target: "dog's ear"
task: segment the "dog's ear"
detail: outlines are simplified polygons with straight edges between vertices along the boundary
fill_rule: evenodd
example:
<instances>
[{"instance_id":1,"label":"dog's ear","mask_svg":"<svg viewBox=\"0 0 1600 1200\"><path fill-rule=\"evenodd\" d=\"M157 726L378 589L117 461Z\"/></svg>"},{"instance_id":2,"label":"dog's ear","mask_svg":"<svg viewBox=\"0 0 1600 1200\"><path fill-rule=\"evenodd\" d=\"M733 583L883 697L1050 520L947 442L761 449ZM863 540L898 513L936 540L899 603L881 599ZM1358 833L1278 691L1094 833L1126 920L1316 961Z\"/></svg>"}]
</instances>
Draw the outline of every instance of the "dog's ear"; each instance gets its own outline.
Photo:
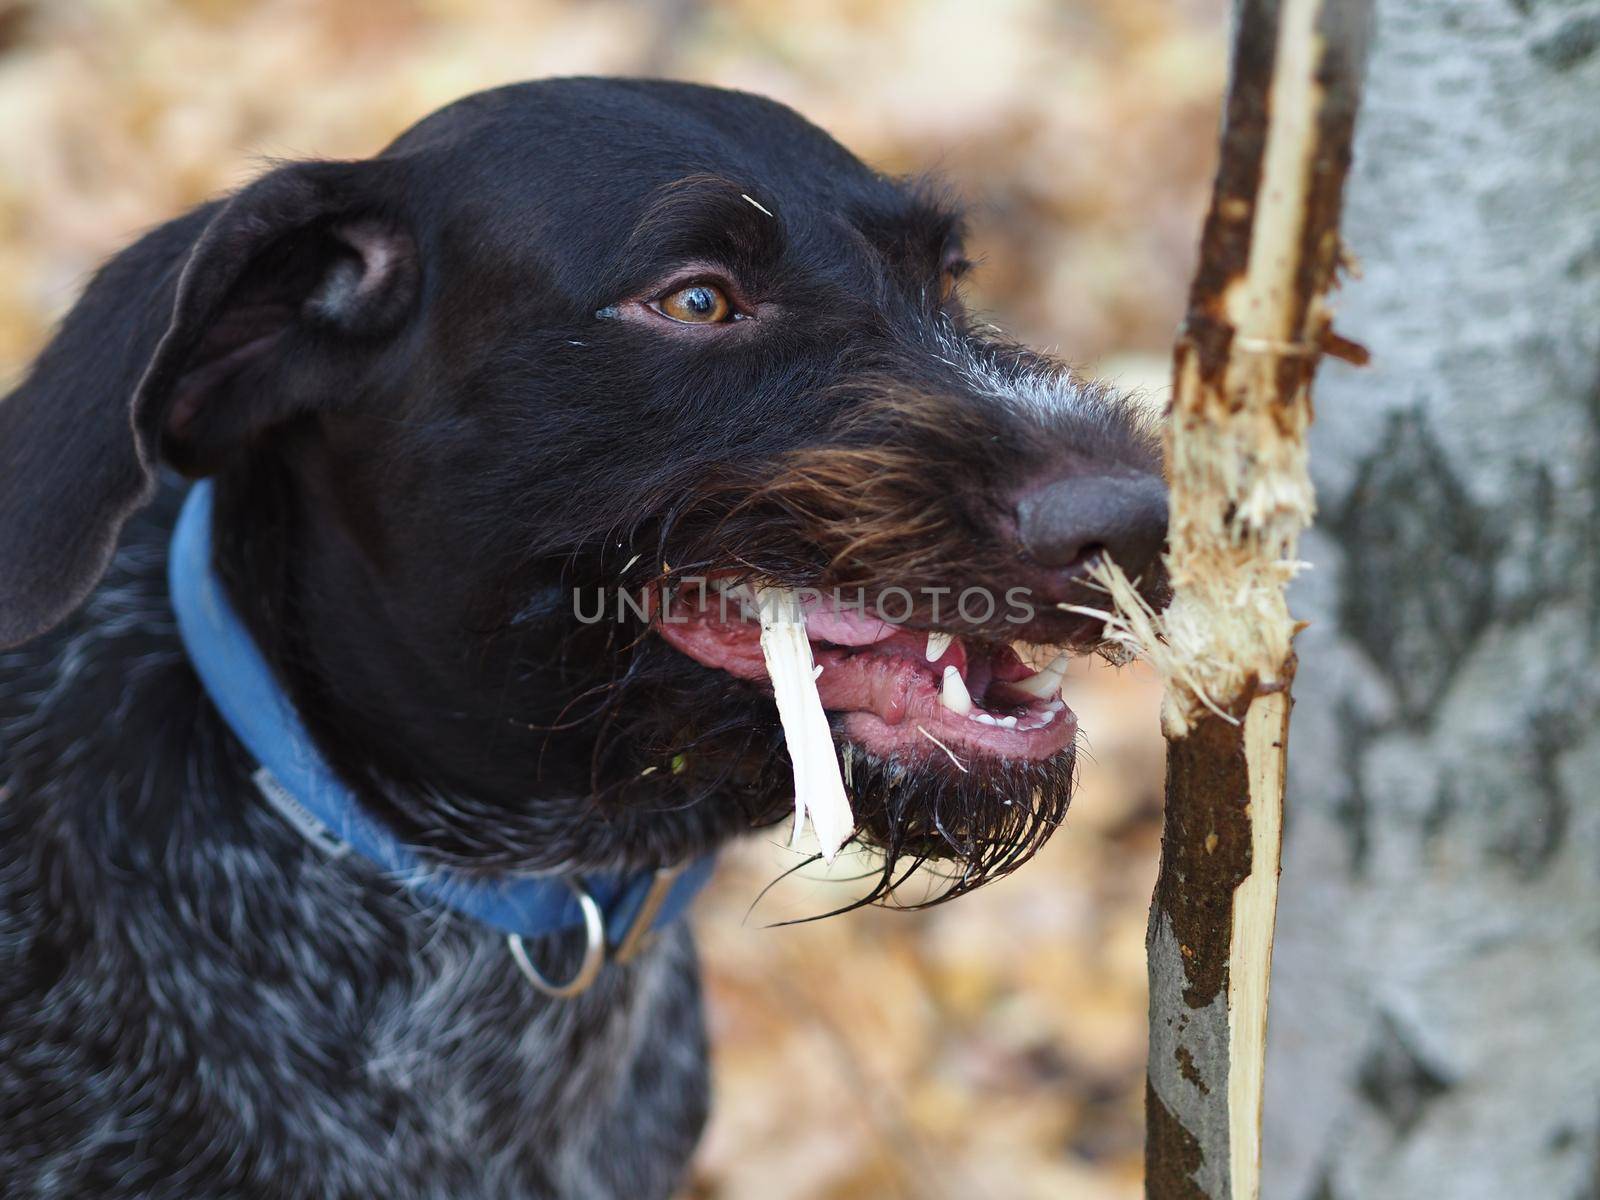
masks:
<instances>
[{"instance_id":1,"label":"dog's ear","mask_svg":"<svg viewBox=\"0 0 1600 1200\"><path fill-rule=\"evenodd\" d=\"M414 240L394 213L395 163L297 163L279 168L236 194L156 229L101 268L18 389L0 403L0 646L15 645L48 629L84 600L107 566L122 524L151 496L157 464L163 459L190 476L211 473L232 454L290 418L336 401L406 322L415 306L419 277Z\"/></svg>"}]
</instances>

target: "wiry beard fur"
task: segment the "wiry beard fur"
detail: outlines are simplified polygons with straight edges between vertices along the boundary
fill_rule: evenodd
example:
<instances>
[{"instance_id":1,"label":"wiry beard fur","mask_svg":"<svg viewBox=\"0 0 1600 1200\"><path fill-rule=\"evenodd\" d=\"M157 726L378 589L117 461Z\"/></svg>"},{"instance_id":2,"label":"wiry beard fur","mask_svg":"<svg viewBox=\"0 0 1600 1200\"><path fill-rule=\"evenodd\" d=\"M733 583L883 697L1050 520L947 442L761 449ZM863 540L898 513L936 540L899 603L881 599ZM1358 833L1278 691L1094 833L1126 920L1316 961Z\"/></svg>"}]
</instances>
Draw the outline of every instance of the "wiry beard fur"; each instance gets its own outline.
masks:
<instances>
[{"instance_id":1,"label":"wiry beard fur","mask_svg":"<svg viewBox=\"0 0 1600 1200\"><path fill-rule=\"evenodd\" d=\"M976 759L956 774L937 761L886 759L855 746L840 747L847 756L847 777L860 838L873 848L880 863L872 888L860 899L835 911L841 912L877 902L904 908L922 908L942 903L1006 875L1030 860L1066 817L1076 775L1076 747L1040 763ZM924 896L908 901L906 886L917 873L934 881Z\"/></svg>"}]
</instances>

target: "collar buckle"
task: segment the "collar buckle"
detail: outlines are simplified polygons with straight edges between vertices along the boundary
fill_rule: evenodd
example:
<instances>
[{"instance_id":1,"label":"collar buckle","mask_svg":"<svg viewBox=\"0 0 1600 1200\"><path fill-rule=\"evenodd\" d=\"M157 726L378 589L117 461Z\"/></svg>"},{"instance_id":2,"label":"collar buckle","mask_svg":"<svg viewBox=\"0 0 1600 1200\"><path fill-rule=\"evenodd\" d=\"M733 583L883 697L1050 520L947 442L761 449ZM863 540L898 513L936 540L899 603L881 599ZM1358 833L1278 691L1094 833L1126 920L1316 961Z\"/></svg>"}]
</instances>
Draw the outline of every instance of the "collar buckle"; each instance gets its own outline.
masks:
<instances>
[{"instance_id":1,"label":"collar buckle","mask_svg":"<svg viewBox=\"0 0 1600 1200\"><path fill-rule=\"evenodd\" d=\"M563 983L552 982L531 962L521 934L509 934L507 938L509 952L519 969L536 990L551 997L568 998L582 994L592 986L608 958L608 941L605 917L597 901L584 885L570 878L567 882L579 904L584 919L585 945L583 960L571 978ZM655 942L655 921L678 879L685 870L685 864L679 863L654 871L650 884L615 948L609 955L611 962L627 964Z\"/></svg>"},{"instance_id":2,"label":"collar buckle","mask_svg":"<svg viewBox=\"0 0 1600 1200\"><path fill-rule=\"evenodd\" d=\"M635 915L612 954L613 961L626 964L654 943L656 936L655 924L658 914L685 868L682 862L657 869Z\"/></svg>"}]
</instances>

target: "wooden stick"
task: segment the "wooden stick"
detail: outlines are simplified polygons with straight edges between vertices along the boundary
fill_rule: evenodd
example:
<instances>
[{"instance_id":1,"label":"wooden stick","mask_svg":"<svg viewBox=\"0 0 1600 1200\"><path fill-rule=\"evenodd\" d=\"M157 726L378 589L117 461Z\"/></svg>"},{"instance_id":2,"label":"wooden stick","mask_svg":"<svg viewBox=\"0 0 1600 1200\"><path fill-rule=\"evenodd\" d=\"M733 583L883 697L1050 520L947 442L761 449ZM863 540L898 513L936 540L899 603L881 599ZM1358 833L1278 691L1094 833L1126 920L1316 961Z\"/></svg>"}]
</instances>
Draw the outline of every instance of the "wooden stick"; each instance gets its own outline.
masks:
<instances>
[{"instance_id":1,"label":"wooden stick","mask_svg":"<svg viewBox=\"0 0 1600 1200\"><path fill-rule=\"evenodd\" d=\"M1170 752L1161 863L1147 939L1151 993L1146 1192L1154 1200L1255 1200L1259 1196L1267 1002L1276 898L1295 627L1285 602L1299 535L1311 520L1314 500L1305 464L1312 375L1324 349L1359 358L1359 347L1333 336L1324 300L1340 260L1338 224L1370 19L1370 0L1236 0L1234 49L1219 168L1185 323L1176 347L1168 461L1172 500L1167 562L1175 593L1168 610L1154 614L1113 564L1096 575L1113 599L1107 634L1141 648L1169 681L1162 716Z\"/></svg>"}]
</instances>

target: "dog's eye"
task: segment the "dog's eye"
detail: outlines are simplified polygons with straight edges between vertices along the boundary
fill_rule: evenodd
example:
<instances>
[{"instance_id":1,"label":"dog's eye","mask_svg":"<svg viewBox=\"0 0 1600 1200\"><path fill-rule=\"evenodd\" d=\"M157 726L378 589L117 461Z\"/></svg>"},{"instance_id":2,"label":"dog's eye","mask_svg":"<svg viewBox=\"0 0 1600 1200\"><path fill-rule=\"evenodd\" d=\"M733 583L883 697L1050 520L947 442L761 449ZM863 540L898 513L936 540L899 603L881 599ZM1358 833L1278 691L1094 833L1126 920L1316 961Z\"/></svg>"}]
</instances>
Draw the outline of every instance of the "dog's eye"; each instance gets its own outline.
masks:
<instances>
[{"instance_id":1,"label":"dog's eye","mask_svg":"<svg viewBox=\"0 0 1600 1200\"><path fill-rule=\"evenodd\" d=\"M672 320L689 324L716 324L728 320L732 312L732 307L726 295L719 288L707 283L696 283L681 288L667 295L657 302L658 311Z\"/></svg>"}]
</instances>

